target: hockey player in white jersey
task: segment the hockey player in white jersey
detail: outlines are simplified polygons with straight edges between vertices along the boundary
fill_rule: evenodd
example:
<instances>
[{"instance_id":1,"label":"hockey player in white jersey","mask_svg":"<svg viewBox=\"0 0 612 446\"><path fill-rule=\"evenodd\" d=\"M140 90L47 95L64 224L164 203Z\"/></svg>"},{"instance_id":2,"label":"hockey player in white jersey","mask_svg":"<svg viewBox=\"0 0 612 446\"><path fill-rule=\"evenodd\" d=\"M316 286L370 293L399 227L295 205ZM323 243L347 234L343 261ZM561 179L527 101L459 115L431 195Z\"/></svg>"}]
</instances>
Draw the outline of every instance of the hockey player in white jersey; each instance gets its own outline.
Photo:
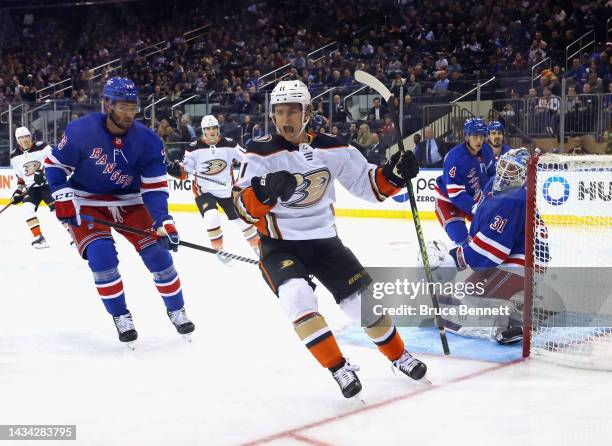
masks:
<instances>
[{"instance_id":1,"label":"hockey player in white jersey","mask_svg":"<svg viewBox=\"0 0 612 446\"><path fill-rule=\"evenodd\" d=\"M419 172L412 152L394 154L384 168L369 164L356 148L331 135L307 133L307 126L312 116L311 98L307 87L300 81L280 81L271 93L271 116L278 133L254 140L248 145L234 192L234 203L240 217L246 222L256 225L261 239L261 254L260 269L265 280L278 297L281 306L292 323L299 337L319 363L330 370L346 399L358 395L362 386L355 372L360 369L346 360L324 318L319 312L312 277L317 278L331 293L340 307L352 321L361 326L395 368L417 381L426 374L426 365L407 352L391 318L386 316L364 321L361 317L361 293L371 282L371 278L351 251L341 243L336 231L333 207L336 179L354 195L369 201L379 202L396 193Z\"/></svg>"},{"instance_id":2,"label":"hockey player in white jersey","mask_svg":"<svg viewBox=\"0 0 612 446\"><path fill-rule=\"evenodd\" d=\"M41 141L33 142L30 131L25 127L18 127L14 133L19 146L11 155L10 164L17 178L17 188L9 200L13 204L23 203L24 217L34 239L31 244L35 248L39 249L49 247L42 233L36 213L42 200L48 205L51 212L55 211L55 203L44 173L44 161L51 149L49 145Z\"/></svg>"},{"instance_id":3,"label":"hockey player in white jersey","mask_svg":"<svg viewBox=\"0 0 612 446\"><path fill-rule=\"evenodd\" d=\"M195 202L202 216L213 248L219 250L223 250L223 234L221 226L221 219L217 205L223 209L228 219L236 224L251 247L259 255L258 245L259 241L257 231L254 226L239 219L232 203L232 188L234 181L232 165L234 160L241 162L244 150L238 143L230 138L220 137L218 120L212 115L207 115L202 118L201 125L203 134L201 138L191 143L185 152L182 162L174 161L168 167L169 174L181 179L187 178L188 174L194 174L193 190L195 195ZM228 257L218 256L219 260L225 263L229 261Z\"/></svg>"}]
</instances>

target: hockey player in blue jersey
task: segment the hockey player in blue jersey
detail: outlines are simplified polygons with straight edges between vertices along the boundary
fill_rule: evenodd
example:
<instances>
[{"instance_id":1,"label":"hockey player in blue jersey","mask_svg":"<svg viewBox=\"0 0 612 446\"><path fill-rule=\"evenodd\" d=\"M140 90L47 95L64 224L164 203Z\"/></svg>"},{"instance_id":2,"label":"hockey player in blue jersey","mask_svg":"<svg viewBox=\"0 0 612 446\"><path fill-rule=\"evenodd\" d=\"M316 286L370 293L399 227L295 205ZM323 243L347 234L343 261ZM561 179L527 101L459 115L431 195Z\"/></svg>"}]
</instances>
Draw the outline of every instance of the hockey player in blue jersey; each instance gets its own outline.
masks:
<instances>
[{"instance_id":1,"label":"hockey player in blue jersey","mask_svg":"<svg viewBox=\"0 0 612 446\"><path fill-rule=\"evenodd\" d=\"M441 241L427 243L427 253L432 269L448 269L459 271L471 268L474 272L464 281L474 283L487 283L479 299L495 299L505 301L509 300L522 292L524 283L526 198L525 184L529 154L525 148L510 150L501 156L497 164L495 177L490 180L490 190L478 206L470 228L470 242L463 246L456 247L448 251ZM458 333L480 337L485 333L502 344L516 343L523 337L519 318L508 320L505 326L483 327L460 327L456 322L445 321L447 328ZM537 216L535 240L535 271L545 269L550 259L547 240L547 231L543 221ZM448 272L438 274L448 278Z\"/></svg>"},{"instance_id":2,"label":"hockey player in blue jersey","mask_svg":"<svg viewBox=\"0 0 612 446\"><path fill-rule=\"evenodd\" d=\"M487 143L491 148L493 152L495 159L498 160L500 156L508 152L511 148L509 145L503 144L505 133L505 127L501 122L497 121L490 121L487 127L488 134Z\"/></svg>"},{"instance_id":3,"label":"hockey player in blue jersey","mask_svg":"<svg viewBox=\"0 0 612 446\"><path fill-rule=\"evenodd\" d=\"M449 151L444 160L442 175L437 178L435 189L437 193L435 213L450 239L459 246L468 242L468 232L465 220L471 221L473 214L473 208L480 198L481 192L488 180L495 162L492 150L484 141L487 134L487 126L481 118L470 118L465 121L464 130L465 142L458 145Z\"/></svg>"},{"instance_id":4,"label":"hockey player in blue jersey","mask_svg":"<svg viewBox=\"0 0 612 446\"><path fill-rule=\"evenodd\" d=\"M179 277L169 251L178 249L179 236L172 218L168 213L166 168L163 143L155 133L134 119L140 109L136 85L127 78L114 77L108 80L103 89L104 113L92 113L70 123L66 128L62 139L45 159L45 171L56 202L56 215L62 221L70 224L70 231L81 256L86 259L93 274L96 288L106 309L113 317L121 342L132 342L138 339L131 314L127 308L114 240L109 227L91 221L86 216L113 221L148 231L148 235L138 235L118 230L137 250L148 270L152 273L155 284L165 304L168 316L179 333L187 336L196 327L186 316Z\"/></svg>"}]
</instances>

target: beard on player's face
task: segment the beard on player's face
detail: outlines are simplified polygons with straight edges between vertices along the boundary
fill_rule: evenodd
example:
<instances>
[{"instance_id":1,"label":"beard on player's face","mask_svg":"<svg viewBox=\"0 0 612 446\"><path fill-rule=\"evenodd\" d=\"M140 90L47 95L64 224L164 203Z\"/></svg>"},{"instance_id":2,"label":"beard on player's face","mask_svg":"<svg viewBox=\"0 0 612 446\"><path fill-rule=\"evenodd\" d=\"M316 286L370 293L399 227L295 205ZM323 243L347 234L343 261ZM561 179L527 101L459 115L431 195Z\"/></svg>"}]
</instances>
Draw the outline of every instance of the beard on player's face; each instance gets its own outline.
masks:
<instances>
[{"instance_id":1,"label":"beard on player's face","mask_svg":"<svg viewBox=\"0 0 612 446\"><path fill-rule=\"evenodd\" d=\"M119 128L126 131L131 127L135 119L135 115L126 113L119 113L115 111L115 110L111 108L109 114L109 118L110 116L112 122Z\"/></svg>"}]
</instances>

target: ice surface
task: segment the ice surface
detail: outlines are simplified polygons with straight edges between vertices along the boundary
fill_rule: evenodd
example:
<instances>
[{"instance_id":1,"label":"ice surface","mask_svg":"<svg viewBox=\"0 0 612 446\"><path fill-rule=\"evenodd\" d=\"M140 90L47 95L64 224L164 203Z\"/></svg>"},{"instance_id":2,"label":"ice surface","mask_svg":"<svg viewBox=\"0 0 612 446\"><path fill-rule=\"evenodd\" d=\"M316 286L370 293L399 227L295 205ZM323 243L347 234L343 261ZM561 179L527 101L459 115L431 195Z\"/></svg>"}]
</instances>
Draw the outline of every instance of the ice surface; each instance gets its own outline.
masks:
<instances>
[{"instance_id":1,"label":"ice surface","mask_svg":"<svg viewBox=\"0 0 612 446\"><path fill-rule=\"evenodd\" d=\"M517 349L502 352L488 342L451 338L451 346L461 357L445 358L431 353L438 350L435 330L402 329L404 337L428 364L431 387L394 375L386 361L334 305L329 294L318 287L320 309L336 332L346 356L360 366L366 406L344 400L330 374L315 363L298 339L256 267L244 263L225 268L211 255L183 248L175 257L189 313L197 327L190 345L174 331L147 270L129 244L118 237L120 263L128 304L140 335L135 352L128 351L117 341L114 325L98 299L87 265L68 244L68 235L44 207L38 214L51 249L34 250L19 207L10 209L1 216L0 319L0 424L77 424L77 441L68 445L233 445L240 444L307 445L418 445L441 444L480 445L541 445L610 444L612 429L609 403L612 399L612 373L576 370L536 361L510 362L517 354ZM415 265L416 245L412 221L339 218L339 234L366 266ZM206 234L199 214L177 212L176 219L183 240L206 244ZM253 255L236 227L224 222L226 250L245 255ZM437 222L424 222L426 238L443 237Z\"/></svg>"}]
</instances>

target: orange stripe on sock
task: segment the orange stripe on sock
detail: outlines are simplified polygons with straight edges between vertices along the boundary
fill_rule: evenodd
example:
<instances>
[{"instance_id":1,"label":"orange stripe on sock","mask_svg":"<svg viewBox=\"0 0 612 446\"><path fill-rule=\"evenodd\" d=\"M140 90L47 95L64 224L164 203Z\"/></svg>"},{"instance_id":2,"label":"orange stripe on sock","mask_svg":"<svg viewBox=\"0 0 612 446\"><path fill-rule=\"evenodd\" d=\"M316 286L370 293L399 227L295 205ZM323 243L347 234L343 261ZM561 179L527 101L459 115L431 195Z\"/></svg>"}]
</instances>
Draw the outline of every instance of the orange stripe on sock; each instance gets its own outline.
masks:
<instances>
[{"instance_id":1,"label":"orange stripe on sock","mask_svg":"<svg viewBox=\"0 0 612 446\"><path fill-rule=\"evenodd\" d=\"M41 235L41 231L40 226L36 226L31 228L30 229L34 237L39 237Z\"/></svg>"},{"instance_id":2,"label":"orange stripe on sock","mask_svg":"<svg viewBox=\"0 0 612 446\"><path fill-rule=\"evenodd\" d=\"M403 353L405 349L403 341L396 330L395 333L390 341L383 345L378 346L379 349L389 360L394 361L398 359Z\"/></svg>"},{"instance_id":3,"label":"orange stripe on sock","mask_svg":"<svg viewBox=\"0 0 612 446\"><path fill-rule=\"evenodd\" d=\"M332 335L312 346L309 349L311 353L323 367L328 368L334 367L342 361L343 356L333 335Z\"/></svg>"}]
</instances>

